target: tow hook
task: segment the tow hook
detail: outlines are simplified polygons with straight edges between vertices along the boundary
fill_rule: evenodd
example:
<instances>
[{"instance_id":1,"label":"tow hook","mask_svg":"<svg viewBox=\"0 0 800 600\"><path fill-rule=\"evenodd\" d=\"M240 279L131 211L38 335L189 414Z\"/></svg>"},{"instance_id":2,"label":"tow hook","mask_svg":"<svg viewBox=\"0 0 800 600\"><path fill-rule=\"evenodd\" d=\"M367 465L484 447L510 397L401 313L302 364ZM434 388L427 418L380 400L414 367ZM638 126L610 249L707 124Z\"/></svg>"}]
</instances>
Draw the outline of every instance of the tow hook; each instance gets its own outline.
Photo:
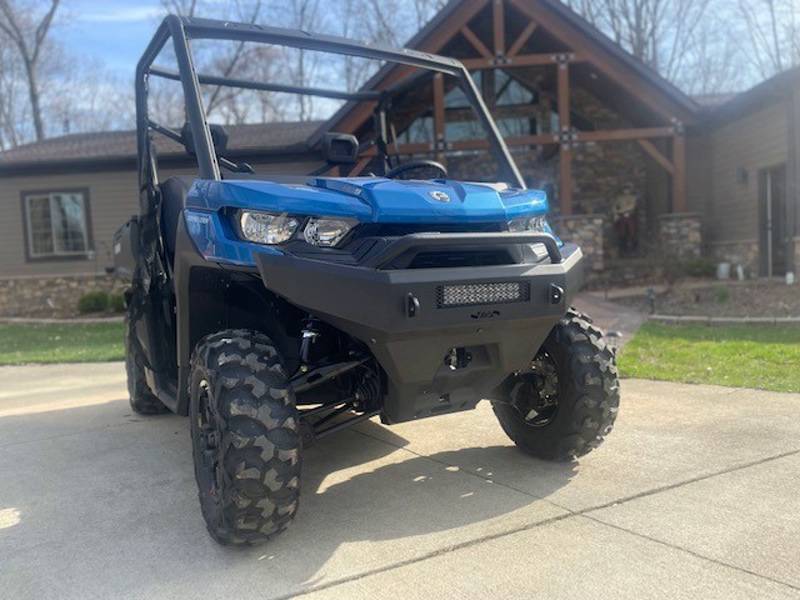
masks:
<instances>
[{"instance_id":1,"label":"tow hook","mask_svg":"<svg viewBox=\"0 0 800 600\"><path fill-rule=\"evenodd\" d=\"M411 318L415 317L420 309L420 303L418 299L412 293L408 293L406 302L407 316Z\"/></svg>"}]
</instances>

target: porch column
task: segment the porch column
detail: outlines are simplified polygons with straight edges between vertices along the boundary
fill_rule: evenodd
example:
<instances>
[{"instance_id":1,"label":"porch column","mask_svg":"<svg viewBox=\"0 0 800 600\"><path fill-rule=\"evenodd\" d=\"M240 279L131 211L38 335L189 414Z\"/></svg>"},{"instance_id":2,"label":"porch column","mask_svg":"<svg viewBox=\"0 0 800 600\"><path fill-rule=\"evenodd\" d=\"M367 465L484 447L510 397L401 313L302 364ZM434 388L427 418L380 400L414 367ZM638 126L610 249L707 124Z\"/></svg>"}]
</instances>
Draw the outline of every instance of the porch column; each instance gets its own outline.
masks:
<instances>
[{"instance_id":1,"label":"porch column","mask_svg":"<svg viewBox=\"0 0 800 600\"><path fill-rule=\"evenodd\" d=\"M787 272L793 272L797 276L800 265L800 223L798 223L800 212L800 89L796 88L788 95L787 102L788 146L786 176L786 210L787 240L786 256Z\"/></svg>"},{"instance_id":2,"label":"porch column","mask_svg":"<svg viewBox=\"0 0 800 600\"><path fill-rule=\"evenodd\" d=\"M441 73L436 73L433 78L433 102L434 108L433 112L434 130L435 139L434 144L436 159L440 163L445 164L445 157L444 153L445 145L445 111L444 98L445 94L443 76Z\"/></svg>"},{"instance_id":3,"label":"porch column","mask_svg":"<svg viewBox=\"0 0 800 600\"><path fill-rule=\"evenodd\" d=\"M672 161L674 170L672 174L672 213L686 213L688 205L687 200L686 175L686 143L683 131L680 128L673 137L673 152Z\"/></svg>"}]
</instances>

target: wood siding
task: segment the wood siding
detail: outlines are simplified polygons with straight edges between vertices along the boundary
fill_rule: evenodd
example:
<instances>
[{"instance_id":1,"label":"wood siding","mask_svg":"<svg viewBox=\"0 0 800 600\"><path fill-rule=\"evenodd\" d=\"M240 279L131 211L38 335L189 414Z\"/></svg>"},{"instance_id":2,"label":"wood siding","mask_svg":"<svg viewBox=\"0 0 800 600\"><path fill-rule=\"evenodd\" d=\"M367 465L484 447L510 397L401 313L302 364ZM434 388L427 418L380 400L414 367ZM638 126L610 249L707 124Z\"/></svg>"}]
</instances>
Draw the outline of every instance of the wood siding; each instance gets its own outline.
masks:
<instances>
[{"instance_id":1,"label":"wood siding","mask_svg":"<svg viewBox=\"0 0 800 600\"><path fill-rule=\"evenodd\" d=\"M707 178L711 181L711 201L706 211L708 239L712 244L739 241L753 241L758 239L758 183L760 170L785 163L787 159L787 115L784 103L778 102L722 126L710 134L711 168ZM741 167L747 171L747 183L741 182L737 172Z\"/></svg>"},{"instance_id":2,"label":"wood siding","mask_svg":"<svg viewBox=\"0 0 800 600\"><path fill-rule=\"evenodd\" d=\"M111 262L110 244L112 236L116 229L138 211L138 203L136 175L134 171L105 171L89 173L63 174L47 176L36 175L0 178L0 277L39 276L102 273ZM94 259L60 259L28 261L26 257L24 221L20 195L29 191L55 191L88 187L90 208L87 216L93 240ZM320 164L315 162L301 163L253 164L259 174L302 174L310 172ZM162 178L171 175L193 175L195 171L186 170L178 172L163 173Z\"/></svg>"}]
</instances>

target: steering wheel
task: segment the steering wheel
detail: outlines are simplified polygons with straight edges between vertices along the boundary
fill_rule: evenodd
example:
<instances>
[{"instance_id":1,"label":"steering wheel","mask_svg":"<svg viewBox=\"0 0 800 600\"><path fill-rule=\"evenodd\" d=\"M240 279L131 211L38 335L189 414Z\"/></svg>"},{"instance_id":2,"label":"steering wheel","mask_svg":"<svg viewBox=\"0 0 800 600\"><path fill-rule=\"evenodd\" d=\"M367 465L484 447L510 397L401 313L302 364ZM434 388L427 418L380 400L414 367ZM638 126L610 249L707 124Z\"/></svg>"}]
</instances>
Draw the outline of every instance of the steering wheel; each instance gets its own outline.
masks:
<instances>
[{"instance_id":1,"label":"steering wheel","mask_svg":"<svg viewBox=\"0 0 800 600\"><path fill-rule=\"evenodd\" d=\"M396 166L385 173L385 177L392 179L397 178L397 176L408 171L426 168L430 168L435 169L441 172L443 178L447 178L448 172L445 166L440 163L433 160L423 159L425 160L417 160Z\"/></svg>"}]
</instances>

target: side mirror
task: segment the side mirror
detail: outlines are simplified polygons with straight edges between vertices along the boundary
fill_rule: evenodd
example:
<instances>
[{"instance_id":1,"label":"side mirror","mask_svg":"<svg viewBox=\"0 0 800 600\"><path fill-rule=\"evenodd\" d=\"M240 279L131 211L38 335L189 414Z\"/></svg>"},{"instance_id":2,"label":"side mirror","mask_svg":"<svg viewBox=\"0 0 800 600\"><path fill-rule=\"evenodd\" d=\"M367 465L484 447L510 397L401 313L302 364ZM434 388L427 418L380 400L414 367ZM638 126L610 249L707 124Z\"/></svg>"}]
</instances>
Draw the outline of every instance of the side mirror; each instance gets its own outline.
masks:
<instances>
[{"instance_id":1,"label":"side mirror","mask_svg":"<svg viewBox=\"0 0 800 600\"><path fill-rule=\"evenodd\" d=\"M330 164L355 164L358 158L359 146L357 138L350 134L346 134L329 132L324 134L322 142L323 154L326 161Z\"/></svg>"},{"instance_id":2,"label":"side mirror","mask_svg":"<svg viewBox=\"0 0 800 600\"><path fill-rule=\"evenodd\" d=\"M228 135L225 129L222 125L212 124L209 128L213 144L217 155L224 154L227 148L228 139ZM188 154L194 156L196 153L192 129L188 122L183 125L181 132L181 138Z\"/></svg>"}]
</instances>

